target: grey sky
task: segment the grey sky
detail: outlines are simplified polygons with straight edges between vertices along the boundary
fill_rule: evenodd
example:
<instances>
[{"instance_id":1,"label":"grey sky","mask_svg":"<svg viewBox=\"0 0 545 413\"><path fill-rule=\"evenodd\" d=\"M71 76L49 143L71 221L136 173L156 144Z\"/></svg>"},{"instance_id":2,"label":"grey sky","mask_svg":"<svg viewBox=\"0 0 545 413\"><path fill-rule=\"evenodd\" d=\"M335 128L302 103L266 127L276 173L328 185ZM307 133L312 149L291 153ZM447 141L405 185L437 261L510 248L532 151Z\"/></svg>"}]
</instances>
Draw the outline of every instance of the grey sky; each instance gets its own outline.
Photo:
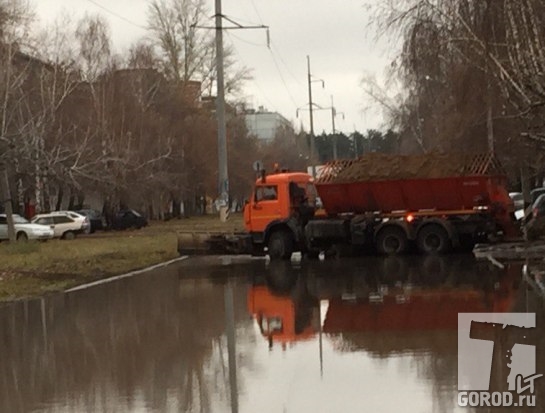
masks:
<instances>
[{"instance_id":1,"label":"grey sky","mask_svg":"<svg viewBox=\"0 0 545 413\"><path fill-rule=\"evenodd\" d=\"M310 56L312 73L317 78L325 80L326 86L323 90L320 83L313 83L313 101L324 107L330 107L333 94L337 111L345 113L345 120L340 115L336 119L337 129L349 133L355 129L362 131L372 127L379 127L382 122L378 105L367 99L360 84L362 78L366 73L382 78L385 67L391 59L384 47L376 44L372 33L368 28L369 21L364 4L367 0L344 0L340 2L329 0L223 0L223 13L242 24L262 24L270 26L271 50L266 48L266 33L261 30L244 30L228 31L224 39L234 45L238 61L252 70L253 80L249 81L245 88L244 98L254 107L263 106L270 110L280 112L298 127L302 123L308 131L308 110L301 111L296 119L296 107L304 107L308 102L306 55ZM42 23L51 22L62 9L78 18L86 12L103 14L109 20L116 51L123 52L133 42L147 34L144 28L147 22L146 16L149 0L31 0ZM331 112L327 110L315 112L315 133L331 132ZM214 0L208 0L211 16L213 12ZM106 12L96 4L111 10L112 14ZM131 24L113 14L117 14L135 24ZM371 104L375 109L363 111Z\"/></svg>"}]
</instances>

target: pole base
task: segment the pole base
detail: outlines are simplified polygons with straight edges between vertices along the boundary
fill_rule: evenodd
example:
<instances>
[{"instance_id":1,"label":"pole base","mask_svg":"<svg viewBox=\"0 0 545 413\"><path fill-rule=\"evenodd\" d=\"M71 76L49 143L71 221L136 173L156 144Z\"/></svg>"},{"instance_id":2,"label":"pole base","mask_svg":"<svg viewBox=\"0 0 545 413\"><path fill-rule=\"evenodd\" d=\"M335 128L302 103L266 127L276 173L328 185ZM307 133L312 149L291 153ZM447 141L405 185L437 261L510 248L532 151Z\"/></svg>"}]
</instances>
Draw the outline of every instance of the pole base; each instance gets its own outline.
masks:
<instances>
[{"instance_id":1,"label":"pole base","mask_svg":"<svg viewBox=\"0 0 545 413\"><path fill-rule=\"evenodd\" d=\"M220 221L223 222L227 222L227 221L229 218L229 207L227 206L220 206L219 211Z\"/></svg>"}]
</instances>

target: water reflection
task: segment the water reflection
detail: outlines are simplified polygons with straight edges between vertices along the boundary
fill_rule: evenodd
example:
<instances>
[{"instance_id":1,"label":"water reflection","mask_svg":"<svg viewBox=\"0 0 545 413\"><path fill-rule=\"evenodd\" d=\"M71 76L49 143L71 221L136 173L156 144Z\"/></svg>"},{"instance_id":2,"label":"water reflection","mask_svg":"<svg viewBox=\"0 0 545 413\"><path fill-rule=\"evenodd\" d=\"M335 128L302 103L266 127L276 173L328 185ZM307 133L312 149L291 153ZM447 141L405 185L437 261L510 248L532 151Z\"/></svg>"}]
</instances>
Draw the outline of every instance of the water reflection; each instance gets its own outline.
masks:
<instances>
[{"instance_id":1,"label":"water reflection","mask_svg":"<svg viewBox=\"0 0 545 413\"><path fill-rule=\"evenodd\" d=\"M520 267L511 266L503 270L463 257L448 257L367 259L290 263L201 258L134 278L79 292L0 307L0 412L231 412L353 412L368 411L456 411L457 363L457 312L543 311L541 302L521 283ZM231 320L236 368L235 388L230 384L228 327ZM543 384L538 382L537 399L545 399ZM232 316L226 303L230 293L233 298ZM537 349L545 348L541 335Z\"/></svg>"},{"instance_id":2,"label":"water reflection","mask_svg":"<svg viewBox=\"0 0 545 413\"><path fill-rule=\"evenodd\" d=\"M330 276L315 273L312 267L302 267L290 272L283 268L284 263L272 265L264 282L257 281L249 290L248 307L270 349L279 343L282 351L324 334L335 352L354 354L359 353L376 361L379 371L395 359L409 362L404 368L416 372L417 381L431 383L432 411L456 411L457 383L457 337L458 313L470 313L542 311L542 305L536 297L529 298L527 287L521 288L521 265L512 265L501 269L463 257L443 257L409 258L390 257L385 259L369 259L364 267L349 267L336 263L330 265ZM545 349L540 329L532 331L534 337L528 340L537 344L538 351ZM514 336L497 342L495 352L503 354L507 348L505 342L516 341ZM492 372L491 383L493 387L505 374L504 369ZM542 350L538 358L538 370L545 371ZM545 396L542 386L536 393L538 399Z\"/></svg>"},{"instance_id":3,"label":"water reflection","mask_svg":"<svg viewBox=\"0 0 545 413\"><path fill-rule=\"evenodd\" d=\"M318 275L314 267L294 266L290 263L270 263L264 280L258 278L249 291L248 299L249 311L254 317L263 334L272 346L274 342L284 343L313 338L322 325L322 331L331 335L341 334L347 338L351 332L369 333L376 338L378 332L402 332L447 330L456 331L458 312L506 312L512 310L521 279L520 266L512 266L502 270L473 262L467 266L467 258L427 257L425 259L390 257L385 259L368 259L364 268L347 268L333 265L329 267L330 275L321 267ZM319 313L320 301L327 306L323 323L317 323L315 318Z\"/></svg>"},{"instance_id":4,"label":"water reflection","mask_svg":"<svg viewBox=\"0 0 545 413\"><path fill-rule=\"evenodd\" d=\"M171 269L158 279L156 274L99 287L88 291L52 297L44 301L31 301L5 307L0 313L0 330L2 334L0 345L0 408L0 412L57 411L81 412L124 411L188 411L203 412L212 411L213 399L226 398L229 390L225 376L227 367L227 353L224 329L223 285L206 278L188 280L178 277L178 271ZM243 314L244 296L236 295L237 328L243 332L251 327L250 321ZM185 278L185 270L179 275Z\"/></svg>"}]
</instances>

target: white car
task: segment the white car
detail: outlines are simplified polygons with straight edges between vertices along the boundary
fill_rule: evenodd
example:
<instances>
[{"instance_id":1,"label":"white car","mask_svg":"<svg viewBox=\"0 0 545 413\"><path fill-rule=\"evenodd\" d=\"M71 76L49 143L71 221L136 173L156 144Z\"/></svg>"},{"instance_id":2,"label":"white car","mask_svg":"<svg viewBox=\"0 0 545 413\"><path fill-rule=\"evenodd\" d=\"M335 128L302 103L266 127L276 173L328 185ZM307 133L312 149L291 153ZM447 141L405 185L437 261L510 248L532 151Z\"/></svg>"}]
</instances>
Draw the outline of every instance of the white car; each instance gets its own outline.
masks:
<instances>
[{"instance_id":1,"label":"white car","mask_svg":"<svg viewBox=\"0 0 545 413\"><path fill-rule=\"evenodd\" d=\"M53 229L55 238L74 239L78 233L88 233L90 228L90 223L87 217L72 211L56 211L49 213L36 215L32 220L32 222L37 224L46 225Z\"/></svg>"},{"instance_id":2,"label":"white car","mask_svg":"<svg viewBox=\"0 0 545 413\"><path fill-rule=\"evenodd\" d=\"M48 226L31 223L23 217L14 214L13 217L16 237L18 241L35 240L46 240L54 237L54 231ZM0 240L8 240L7 216L4 214L0 214Z\"/></svg>"},{"instance_id":3,"label":"white car","mask_svg":"<svg viewBox=\"0 0 545 413\"><path fill-rule=\"evenodd\" d=\"M521 220L524 216L525 204L523 194L519 192L510 192L509 195L510 197L513 201L515 211L514 212L516 220Z\"/></svg>"}]
</instances>

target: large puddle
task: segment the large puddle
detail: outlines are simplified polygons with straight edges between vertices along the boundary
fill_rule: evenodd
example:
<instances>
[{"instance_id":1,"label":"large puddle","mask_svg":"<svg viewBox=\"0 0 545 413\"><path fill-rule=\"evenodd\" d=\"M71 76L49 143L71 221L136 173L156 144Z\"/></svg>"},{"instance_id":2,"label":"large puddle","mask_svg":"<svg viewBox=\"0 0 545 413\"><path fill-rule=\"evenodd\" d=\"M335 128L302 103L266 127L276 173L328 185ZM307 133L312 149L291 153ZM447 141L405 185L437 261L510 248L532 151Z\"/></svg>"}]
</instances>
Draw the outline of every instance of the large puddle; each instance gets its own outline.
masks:
<instances>
[{"instance_id":1,"label":"large puddle","mask_svg":"<svg viewBox=\"0 0 545 413\"><path fill-rule=\"evenodd\" d=\"M206 258L192 259L156 271L85 290L0 306L0 412L236 412L261 413L438 412L469 411L458 406L458 312L537 312L537 330L543 332L543 303L524 282L519 264L501 269L467 256L443 257L372 258L319 262L281 263L273 265L262 260ZM538 373L544 372L545 334L534 334ZM542 411L545 404L545 378L536 380L536 407L514 411ZM497 344L504 351L516 341L517 332ZM495 369L489 382L496 385L506 370ZM481 411L494 411L498 408L486 408Z\"/></svg>"}]
</instances>

